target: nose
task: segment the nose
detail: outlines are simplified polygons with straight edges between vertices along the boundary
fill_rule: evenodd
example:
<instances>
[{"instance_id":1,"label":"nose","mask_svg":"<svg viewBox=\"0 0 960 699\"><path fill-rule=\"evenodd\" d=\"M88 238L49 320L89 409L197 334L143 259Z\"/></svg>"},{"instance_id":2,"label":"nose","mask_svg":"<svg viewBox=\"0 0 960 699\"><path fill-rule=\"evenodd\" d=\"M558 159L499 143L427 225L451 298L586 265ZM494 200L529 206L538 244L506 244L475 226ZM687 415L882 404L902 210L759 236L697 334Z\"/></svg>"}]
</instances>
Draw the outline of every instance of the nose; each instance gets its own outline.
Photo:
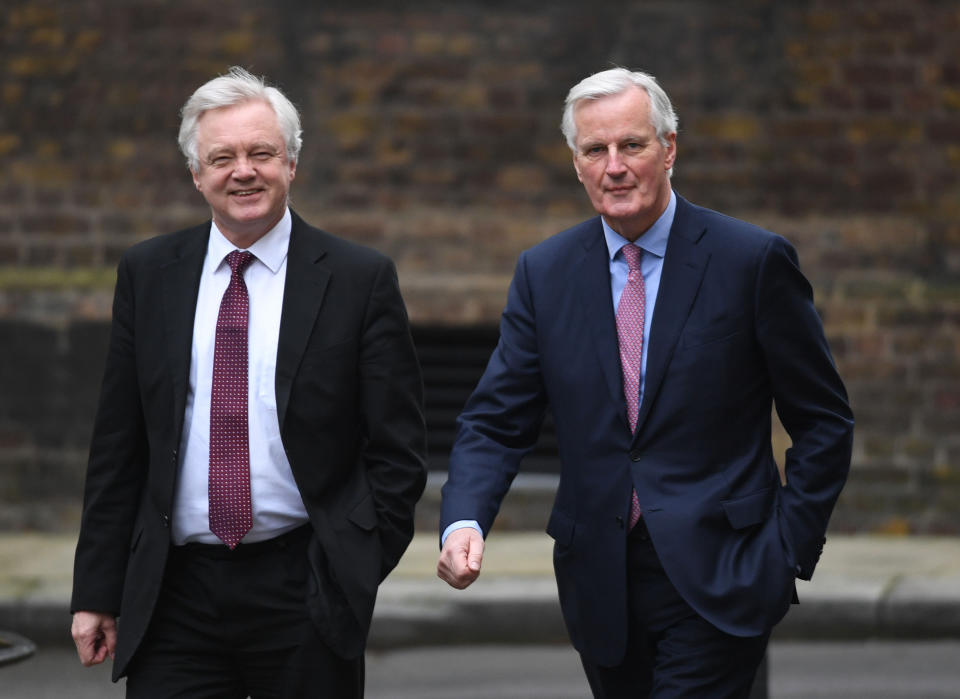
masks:
<instances>
[{"instance_id":1,"label":"nose","mask_svg":"<svg viewBox=\"0 0 960 699\"><path fill-rule=\"evenodd\" d=\"M626 167L622 159L618 149L615 145L611 145L608 150L608 155L606 165L605 172L612 177L616 177L621 175L626 171Z\"/></svg>"},{"instance_id":2,"label":"nose","mask_svg":"<svg viewBox=\"0 0 960 699\"><path fill-rule=\"evenodd\" d=\"M244 155L240 155L235 159L233 171L231 174L235 179L249 179L255 176L256 172L253 162Z\"/></svg>"}]
</instances>

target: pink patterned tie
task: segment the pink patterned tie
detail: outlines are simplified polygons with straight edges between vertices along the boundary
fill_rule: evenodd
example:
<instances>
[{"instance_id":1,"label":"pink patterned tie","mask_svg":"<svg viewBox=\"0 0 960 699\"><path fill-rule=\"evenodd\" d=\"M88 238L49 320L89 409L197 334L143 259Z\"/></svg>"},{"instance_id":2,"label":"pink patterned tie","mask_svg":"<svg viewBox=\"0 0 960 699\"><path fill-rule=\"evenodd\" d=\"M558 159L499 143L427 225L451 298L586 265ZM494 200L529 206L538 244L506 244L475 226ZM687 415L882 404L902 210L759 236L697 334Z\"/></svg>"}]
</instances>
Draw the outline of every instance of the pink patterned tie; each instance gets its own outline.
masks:
<instances>
[{"instance_id":1,"label":"pink patterned tie","mask_svg":"<svg viewBox=\"0 0 960 699\"><path fill-rule=\"evenodd\" d=\"M230 549L234 549L252 526L252 511L250 489L248 415L248 329L249 299L243 276L245 269L254 258L253 253L234 250L226 257L231 270L231 279L222 299L216 326L210 420L209 481L209 527Z\"/></svg>"},{"instance_id":2,"label":"pink patterned tie","mask_svg":"<svg viewBox=\"0 0 960 699\"><path fill-rule=\"evenodd\" d=\"M628 278L619 301L616 315L623 382L623 386L631 432L636 430L639 407L639 393L645 312L645 288L640 266L642 249L632 244L628 244L621 248L629 268ZM639 520L641 511L636 491L632 491L629 528L633 528Z\"/></svg>"}]
</instances>

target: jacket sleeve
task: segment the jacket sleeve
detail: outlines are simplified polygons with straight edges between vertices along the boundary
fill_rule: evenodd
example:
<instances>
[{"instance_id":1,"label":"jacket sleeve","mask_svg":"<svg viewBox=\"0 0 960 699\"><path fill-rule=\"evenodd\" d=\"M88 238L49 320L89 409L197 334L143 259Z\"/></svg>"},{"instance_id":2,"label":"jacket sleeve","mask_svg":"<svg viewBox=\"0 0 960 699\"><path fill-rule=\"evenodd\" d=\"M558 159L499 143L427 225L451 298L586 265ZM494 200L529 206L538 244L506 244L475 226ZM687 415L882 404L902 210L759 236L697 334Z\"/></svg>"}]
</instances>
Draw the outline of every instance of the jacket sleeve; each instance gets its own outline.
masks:
<instances>
[{"instance_id":1,"label":"jacket sleeve","mask_svg":"<svg viewBox=\"0 0 960 699\"><path fill-rule=\"evenodd\" d=\"M415 505L422 493L426 483L426 435L421 371L410 333L408 318L399 289L395 268L391 262L385 262L376 277L364 320L360 363L362 427L363 440L361 451L376 510L383 554L381 580L395 567L413 536Z\"/></svg>"},{"instance_id":2,"label":"jacket sleeve","mask_svg":"<svg viewBox=\"0 0 960 699\"><path fill-rule=\"evenodd\" d=\"M504 497L518 471L522 458L535 446L543 420L547 402L541 369L536 330L535 306L528 275L528 257L526 253L520 257L509 291L500 326L500 339L476 388L458 419L458 433L450 458L448 479L443 487L440 532L456 520L476 520L485 534L489 532Z\"/></svg>"},{"instance_id":3,"label":"jacket sleeve","mask_svg":"<svg viewBox=\"0 0 960 699\"><path fill-rule=\"evenodd\" d=\"M792 442L785 459L786 484L781 494L781 517L794 550L798 577L805 580L811 577L821 552L830 515L848 475L852 450L853 418L844 387L836 369L825 338L821 320L814 306L812 288L800 271L796 251L782 238L774 235L762 254L756 285L757 331L772 385L776 411Z\"/></svg>"},{"instance_id":4,"label":"jacket sleeve","mask_svg":"<svg viewBox=\"0 0 960 699\"><path fill-rule=\"evenodd\" d=\"M147 468L147 440L138 384L134 330L135 307L132 274L128 260L124 257L118 268L108 353L89 455L80 532L75 557L71 609L118 614L132 531Z\"/></svg>"}]
</instances>

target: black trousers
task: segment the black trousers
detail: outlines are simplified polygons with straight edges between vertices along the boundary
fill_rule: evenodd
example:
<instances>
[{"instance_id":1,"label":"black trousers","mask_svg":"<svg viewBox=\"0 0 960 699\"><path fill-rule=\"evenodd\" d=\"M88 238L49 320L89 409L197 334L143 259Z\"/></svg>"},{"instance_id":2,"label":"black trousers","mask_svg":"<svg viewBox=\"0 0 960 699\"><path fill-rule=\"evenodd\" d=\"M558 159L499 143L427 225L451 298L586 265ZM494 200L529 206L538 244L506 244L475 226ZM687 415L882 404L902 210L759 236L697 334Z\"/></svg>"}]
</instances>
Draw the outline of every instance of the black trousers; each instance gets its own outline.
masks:
<instances>
[{"instance_id":1,"label":"black trousers","mask_svg":"<svg viewBox=\"0 0 960 699\"><path fill-rule=\"evenodd\" d=\"M642 519L628 537L628 585L630 621L627 653L623 662L615 667L598 666L582 660L593 695L599 699L637 699L643 697L662 699L703 699L745 699L749 696L754 677L765 654L769 634L757 637L737 637L722 632L700 616L684 601L666 575Z\"/></svg>"},{"instance_id":2,"label":"black trousers","mask_svg":"<svg viewBox=\"0 0 960 699\"><path fill-rule=\"evenodd\" d=\"M239 545L233 552L225 546L194 544L172 547L160 598L146 635L127 671L127 697L131 699L247 699L351 698L363 696L364 671L363 658L346 661L335 654L317 635L305 605L308 569L306 545L312 530L308 525L270 541Z\"/></svg>"}]
</instances>

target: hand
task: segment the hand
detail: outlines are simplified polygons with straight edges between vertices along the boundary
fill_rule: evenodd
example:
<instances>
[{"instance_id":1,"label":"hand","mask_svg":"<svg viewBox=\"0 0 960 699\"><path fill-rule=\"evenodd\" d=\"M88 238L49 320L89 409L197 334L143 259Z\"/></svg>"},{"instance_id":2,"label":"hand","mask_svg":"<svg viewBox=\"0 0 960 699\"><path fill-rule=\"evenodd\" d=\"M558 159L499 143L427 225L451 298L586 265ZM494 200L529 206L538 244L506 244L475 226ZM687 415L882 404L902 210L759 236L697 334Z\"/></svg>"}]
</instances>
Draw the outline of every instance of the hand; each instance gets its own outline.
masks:
<instances>
[{"instance_id":1,"label":"hand","mask_svg":"<svg viewBox=\"0 0 960 699\"><path fill-rule=\"evenodd\" d=\"M112 660L115 654L117 637L116 621L113 615L101 613L84 611L79 611L74 614L71 632L82 664L87 667L104 662L108 655Z\"/></svg>"},{"instance_id":2,"label":"hand","mask_svg":"<svg viewBox=\"0 0 960 699\"><path fill-rule=\"evenodd\" d=\"M484 548L484 541L482 535L475 529L471 527L466 527L450 532L444 544L438 561L437 572L438 576L456 589L464 589L477 579L480 573Z\"/></svg>"}]
</instances>

